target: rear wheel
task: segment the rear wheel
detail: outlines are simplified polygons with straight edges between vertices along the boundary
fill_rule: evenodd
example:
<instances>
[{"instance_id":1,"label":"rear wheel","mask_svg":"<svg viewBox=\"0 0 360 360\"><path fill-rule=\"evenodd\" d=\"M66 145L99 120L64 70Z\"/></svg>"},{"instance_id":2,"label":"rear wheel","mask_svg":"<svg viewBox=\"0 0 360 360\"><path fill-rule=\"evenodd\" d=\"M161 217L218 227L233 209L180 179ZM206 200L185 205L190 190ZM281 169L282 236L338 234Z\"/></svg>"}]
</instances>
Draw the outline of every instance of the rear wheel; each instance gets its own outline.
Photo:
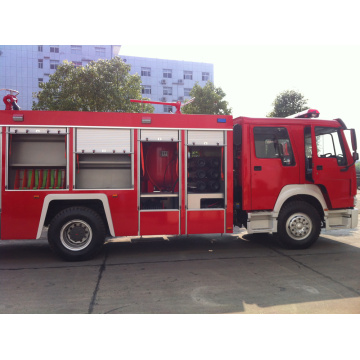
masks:
<instances>
[{"instance_id":1,"label":"rear wheel","mask_svg":"<svg viewBox=\"0 0 360 360\"><path fill-rule=\"evenodd\" d=\"M310 247L318 238L321 230L321 221L320 216L316 209L308 203L300 201L290 203L284 206L279 215L278 222L278 230L277 237L281 244L288 248L295 249L302 249Z\"/></svg>"},{"instance_id":2,"label":"rear wheel","mask_svg":"<svg viewBox=\"0 0 360 360\"><path fill-rule=\"evenodd\" d=\"M89 208L83 207L72 207L63 210L56 215L49 225L48 234L48 238L49 244L55 253L64 259L70 261L77 261L89 259L95 255L101 248L105 240L105 227L102 218L96 212Z\"/></svg>"}]
</instances>

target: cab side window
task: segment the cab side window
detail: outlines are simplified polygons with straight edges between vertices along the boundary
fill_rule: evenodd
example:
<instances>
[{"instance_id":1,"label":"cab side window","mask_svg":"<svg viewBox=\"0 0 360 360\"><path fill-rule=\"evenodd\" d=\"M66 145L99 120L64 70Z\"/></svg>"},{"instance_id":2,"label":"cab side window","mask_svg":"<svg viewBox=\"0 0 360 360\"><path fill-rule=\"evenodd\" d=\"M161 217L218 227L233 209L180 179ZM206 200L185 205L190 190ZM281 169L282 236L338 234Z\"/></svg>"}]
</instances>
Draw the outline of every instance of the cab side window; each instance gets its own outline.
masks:
<instances>
[{"instance_id":1,"label":"cab side window","mask_svg":"<svg viewBox=\"0 0 360 360\"><path fill-rule=\"evenodd\" d=\"M268 159L273 159L280 158L284 166L291 166L295 165L295 162L291 144L287 129L283 127L255 127L254 130L255 150L257 158Z\"/></svg>"},{"instance_id":2,"label":"cab side window","mask_svg":"<svg viewBox=\"0 0 360 360\"><path fill-rule=\"evenodd\" d=\"M336 158L339 166L343 166L347 164L347 160L346 159L342 140L338 128L322 127L315 127L315 131L317 151L317 156L321 158Z\"/></svg>"}]
</instances>

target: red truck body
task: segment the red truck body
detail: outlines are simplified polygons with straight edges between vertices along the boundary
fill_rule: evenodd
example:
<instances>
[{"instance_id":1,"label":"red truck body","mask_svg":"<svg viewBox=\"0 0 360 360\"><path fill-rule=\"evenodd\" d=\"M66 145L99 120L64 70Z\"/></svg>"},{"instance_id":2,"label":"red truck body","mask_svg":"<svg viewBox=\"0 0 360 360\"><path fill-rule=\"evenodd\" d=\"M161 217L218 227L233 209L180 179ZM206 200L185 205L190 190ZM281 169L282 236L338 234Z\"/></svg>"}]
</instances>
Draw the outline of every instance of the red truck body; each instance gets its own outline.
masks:
<instances>
[{"instance_id":1,"label":"red truck body","mask_svg":"<svg viewBox=\"0 0 360 360\"><path fill-rule=\"evenodd\" d=\"M344 134L345 125L339 120L254 118L207 115L30 111L0 110L1 142L1 239L35 239L40 237L44 227L48 227L49 243L56 253L68 260L80 260L92 257L101 247L106 237L232 233L234 226L245 226L249 233L273 233L287 246L298 248L310 246L319 236L320 229L351 228L357 226L357 212L354 201L356 195L355 148L351 149Z\"/></svg>"}]
</instances>

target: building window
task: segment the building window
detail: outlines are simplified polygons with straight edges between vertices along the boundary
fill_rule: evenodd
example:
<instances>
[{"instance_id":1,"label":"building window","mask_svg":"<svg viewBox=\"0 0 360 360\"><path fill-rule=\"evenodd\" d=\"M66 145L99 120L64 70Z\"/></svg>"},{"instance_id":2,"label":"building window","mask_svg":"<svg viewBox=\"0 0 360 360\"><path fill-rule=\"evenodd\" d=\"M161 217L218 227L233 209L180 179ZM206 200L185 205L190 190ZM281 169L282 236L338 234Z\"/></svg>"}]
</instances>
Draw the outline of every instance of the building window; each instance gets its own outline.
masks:
<instances>
[{"instance_id":1,"label":"building window","mask_svg":"<svg viewBox=\"0 0 360 360\"><path fill-rule=\"evenodd\" d=\"M43 84L43 78L38 78L38 86L39 88L42 82Z\"/></svg>"},{"instance_id":2,"label":"building window","mask_svg":"<svg viewBox=\"0 0 360 360\"><path fill-rule=\"evenodd\" d=\"M184 71L184 80L192 80L193 78L193 72L191 71Z\"/></svg>"},{"instance_id":3,"label":"building window","mask_svg":"<svg viewBox=\"0 0 360 360\"><path fill-rule=\"evenodd\" d=\"M164 113L172 113L172 106L170 105L164 105L163 108Z\"/></svg>"},{"instance_id":4,"label":"building window","mask_svg":"<svg viewBox=\"0 0 360 360\"><path fill-rule=\"evenodd\" d=\"M86 66L90 64L93 60L87 59L82 61L83 66Z\"/></svg>"},{"instance_id":5,"label":"building window","mask_svg":"<svg viewBox=\"0 0 360 360\"><path fill-rule=\"evenodd\" d=\"M184 88L184 96L190 96L190 94L191 88Z\"/></svg>"},{"instance_id":6,"label":"building window","mask_svg":"<svg viewBox=\"0 0 360 360\"><path fill-rule=\"evenodd\" d=\"M73 64L75 68L81 67L82 66L82 62L80 61L73 61L72 64Z\"/></svg>"},{"instance_id":7,"label":"building window","mask_svg":"<svg viewBox=\"0 0 360 360\"><path fill-rule=\"evenodd\" d=\"M151 76L151 68L146 67L142 67L141 70L141 76Z\"/></svg>"},{"instance_id":8,"label":"building window","mask_svg":"<svg viewBox=\"0 0 360 360\"><path fill-rule=\"evenodd\" d=\"M142 88L142 94L146 94L150 95L151 93L151 86L145 85L143 85Z\"/></svg>"},{"instance_id":9,"label":"building window","mask_svg":"<svg viewBox=\"0 0 360 360\"><path fill-rule=\"evenodd\" d=\"M50 52L55 53L59 53L59 46L58 45L56 46L50 46Z\"/></svg>"},{"instance_id":10,"label":"building window","mask_svg":"<svg viewBox=\"0 0 360 360\"><path fill-rule=\"evenodd\" d=\"M95 47L95 54L98 56L105 56L105 50L107 50L103 47Z\"/></svg>"},{"instance_id":11,"label":"building window","mask_svg":"<svg viewBox=\"0 0 360 360\"><path fill-rule=\"evenodd\" d=\"M172 95L172 87L164 87L163 90L163 95Z\"/></svg>"},{"instance_id":12,"label":"building window","mask_svg":"<svg viewBox=\"0 0 360 360\"><path fill-rule=\"evenodd\" d=\"M71 45L71 54L81 54L82 52L82 46L75 45Z\"/></svg>"},{"instance_id":13,"label":"building window","mask_svg":"<svg viewBox=\"0 0 360 360\"><path fill-rule=\"evenodd\" d=\"M163 69L163 77L166 78L172 78L172 70L170 69Z\"/></svg>"},{"instance_id":14,"label":"building window","mask_svg":"<svg viewBox=\"0 0 360 360\"><path fill-rule=\"evenodd\" d=\"M54 69L56 70L59 65L59 61L57 60L50 60L50 69Z\"/></svg>"},{"instance_id":15,"label":"building window","mask_svg":"<svg viewBox=\"0 0 360 360\"><path fill-rule=\"evenodd\" d=\"M38 67L39 69L43 69L43 59L38 59Z\"/></svg>"},{"instance_id":16,"label":"building window","mask_svg":"<svg viewBox=\"0 0 360 360\"><path fill-rule=\"evenodd\" d=\"M202 72L202 81L208 81L210 79L210 75L209 72Z\"/></svg>"},{"instance_id":17,"label":"building window","mask_svg":"<svg viewBox=\"0 0 360 360\"><path fill-rule=\"evenodd\" d=\"M40 45L38 47L38 52L43 52L43 47L44 46Z\"/></svg>"}]
</instances>

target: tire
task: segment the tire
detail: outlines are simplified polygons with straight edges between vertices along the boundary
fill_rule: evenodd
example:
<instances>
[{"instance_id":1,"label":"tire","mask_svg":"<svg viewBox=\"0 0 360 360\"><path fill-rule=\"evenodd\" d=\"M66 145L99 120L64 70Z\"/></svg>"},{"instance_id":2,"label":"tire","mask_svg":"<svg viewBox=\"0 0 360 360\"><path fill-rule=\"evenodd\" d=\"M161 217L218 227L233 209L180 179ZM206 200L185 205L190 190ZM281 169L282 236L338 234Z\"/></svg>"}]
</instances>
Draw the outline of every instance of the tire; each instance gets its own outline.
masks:
<instances>
[{"instance_id":1,"label":"tire","mask_svg":"<svg viewBox=\"0 0 360 360\"><path fill-rule=\"evenodd\" d=\"M286 204L281 211L278 218L278 230L277 237L280 243L287 248L294 249L304 249L309 247L319 238L321 227L321 219L317 210L308 203L299 201Z\"/></svg>"},{"instance_id":2,"label":"tire","mask_svg":"<svg viewBox=\"0 0 360 360\"><path fill-rule=\"evenodd\" d=\"M70 261L78 261L87 260L95 256L102 247L105 241L105 237L106 233L104 223L98 213L89 208L83 207L73 207L62 210L54 217L49 226L48 233L48 241L51 248L56 254L65 260Z\"/></svg>"}]
</instances>

